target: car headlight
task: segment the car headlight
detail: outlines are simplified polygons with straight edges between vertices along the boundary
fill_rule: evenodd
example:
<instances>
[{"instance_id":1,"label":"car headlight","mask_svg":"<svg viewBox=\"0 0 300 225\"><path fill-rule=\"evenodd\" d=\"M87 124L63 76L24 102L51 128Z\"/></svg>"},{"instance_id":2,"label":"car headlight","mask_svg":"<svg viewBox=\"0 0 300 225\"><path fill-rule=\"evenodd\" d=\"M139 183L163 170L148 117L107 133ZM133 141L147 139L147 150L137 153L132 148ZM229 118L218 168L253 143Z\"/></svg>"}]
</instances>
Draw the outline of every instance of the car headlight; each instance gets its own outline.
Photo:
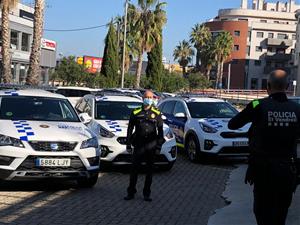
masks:
<instances>
[{"instance_id":1,"label":"car headlight","mask_svg":"<svg viewBox=\"0 0 300 225\"><path fill-rule=\"evenodd\" d=\"M11 146L23 148L25 147L20 139L15 138L4 135L0 135L0 146Z\"/></svg>"},{"instance_id":2,"label":"car headlight","mask_svg":"<svg viewBox=\"0 0 300 225\"><path fill-rule=\"evenodd\" d=\"M199 122L201 123L199 123L202 130L207 133L215 133L219 131L217 129L210 126L206 124Z\"/></svg>"},{"instance_id":3,"label":"car headlight","mask_svg":"<svg viewBox=\"0 0 300 225\"><path fill-rule=\"evenodd\" d=\"M171 139L175 136L174 135L171 129L168 129L165 135L166 138Z\"/></svg>"},{"instance_id":4,"label":"car headlight","mask_svg":"<svg viewBox=\"0 0 300 225\"><path fill-rule=\"evenodd\" d=\"M100 127L100 136L108 138L113 138L115 135L113 133L101 126Z\"/></svg>"},{"instance_id":5,"label":"car headlight","mask_svg":"<svg viewBox=\"0 0 300 225\"><path fill-rule=\"evenodd\" d=\"M88 139L82 142L80 149L81 147L81 149L90 148L98 148L98 146L99 146L97 137L93 137L93 138Z\"/></svg>"}]
</instances>

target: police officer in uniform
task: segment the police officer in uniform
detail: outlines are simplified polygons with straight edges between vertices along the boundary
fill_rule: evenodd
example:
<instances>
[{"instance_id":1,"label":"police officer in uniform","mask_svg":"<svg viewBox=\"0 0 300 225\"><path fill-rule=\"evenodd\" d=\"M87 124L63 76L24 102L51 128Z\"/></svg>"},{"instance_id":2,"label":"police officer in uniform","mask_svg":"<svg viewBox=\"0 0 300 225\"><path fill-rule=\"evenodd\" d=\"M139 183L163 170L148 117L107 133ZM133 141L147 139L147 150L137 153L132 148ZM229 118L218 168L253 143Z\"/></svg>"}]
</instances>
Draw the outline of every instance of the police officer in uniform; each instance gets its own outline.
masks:
<instances>
[{"instance_id":1,"label":"police officer in uniform","mask_svg":"<svg viewBox=\"0 0 300 225\"><path fill-rule=\"evenodd\" d=\"M130 181L129 186L127 190L128 195L123 199L128 200L133 199L136 192L136 186L138 175L140 171L140 167L142 162L146 162L146 175L143 193L145 201L153 201L150 197L151 191L152 175L154 156L156 150L160 151L160 149L164 141L163 128L163 122L160 111L153 106L153 94L151 91L147 90L144 95L143 100L143 106L134 110L131 115L129 122L127 134L127 151L131 153L133 145L133 149L132 170L130 176Z\"/></svg>"},{"instance_id":2,"label":"police officer in uniform","mask_svg":"<svg viewBox=\"0 0 300 225\"><path fill-rule=\"evenodd\" d=\"M288 85L288 81L286 72L282 70L275 70L270 74L268 82L268 91L269 97L251 102L247 107L230 121L228 125L229 129L238 129L251 122L252 124L249 130L249 140L250 154L247 171L245 179L245 183L254 184L254 212L256 219L258 225L285 225L288 209L291 203L293 194L296 188L296 174L295 161L297 152L296 147L296 141L299 135L300 117L300 110L298 104L289 101L286 95L285 91Z\"/></svg>"}]
</instances>

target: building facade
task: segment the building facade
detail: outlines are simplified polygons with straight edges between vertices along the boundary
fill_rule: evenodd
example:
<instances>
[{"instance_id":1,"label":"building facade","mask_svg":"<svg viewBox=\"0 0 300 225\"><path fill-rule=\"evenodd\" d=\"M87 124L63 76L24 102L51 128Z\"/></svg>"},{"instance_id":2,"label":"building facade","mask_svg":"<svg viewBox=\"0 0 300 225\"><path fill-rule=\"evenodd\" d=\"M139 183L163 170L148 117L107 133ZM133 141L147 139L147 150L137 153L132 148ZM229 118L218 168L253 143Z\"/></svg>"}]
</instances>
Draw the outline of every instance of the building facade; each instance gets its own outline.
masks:
<instances>
[{"instance_id":1,"label":"building facade","mask_svg":"<svg viewBox=\"0 0 300 225\"><path fill-rule=\"evenodd\" d=\"M34 9L28 6L22 4L18 4L16 8L11 11L9 19L10 19L10 25L11 33L10 31L11 49L11 69L12 73L13 83L21 84L25 83L26 78L29 65L29 60L31 48L32 39L33 35L33 29ZM40 84L48 84L49 79L49 75L55 67L56 63L56 51L57 45L55 41L44 39L42 39L41 48L41 58L40 62L41 68ZM0 54L0 61L2 56ZM1 18L1 12L0 15Z\"/></svg>"},{"instance_id":2,"label":"building facade","mask_svg":"<svg viewBox=\"0 0 300 225\"><path fill-rule=\"evenodd\" d=\"M262 89L266 89L267 85L267 77L270 72L276 68L281 68L286 70L290 75L291 82L296 76L293 71L295 60L294 56L296 39L296 33L297 21L295 17L295 11L300 9L300 5L297 5L294 0L289 0L286 2L279 2L273 3L262 0L252 0L250 6L248 0L241 0L241 7L236 9L223 9L219 10L218 16L206 25L214 32L218 32L223 30L228 31L234 36L234 45L231 57L224 67L224 84L226 87L228 76L228 64L231 64L231 88Z\"/></svg>"}]
</instances>

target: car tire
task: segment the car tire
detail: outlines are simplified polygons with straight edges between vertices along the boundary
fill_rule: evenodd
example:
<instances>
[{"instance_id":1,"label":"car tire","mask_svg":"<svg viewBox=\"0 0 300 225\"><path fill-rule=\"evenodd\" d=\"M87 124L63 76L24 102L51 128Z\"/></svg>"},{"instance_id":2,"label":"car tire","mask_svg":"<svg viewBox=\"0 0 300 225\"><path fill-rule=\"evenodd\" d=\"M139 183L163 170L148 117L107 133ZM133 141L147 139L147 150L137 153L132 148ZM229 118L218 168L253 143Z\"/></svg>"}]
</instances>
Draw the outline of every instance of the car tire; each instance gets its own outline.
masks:
<instances>
[{"instance_id":1,"label":"car tire","mask_svg":"<svg viewBox=\"0 0 300 225\"><path fill-rule=\"evenodd\" d=\"M159 168L161 168L161 170L166 171L170 171L172 168L175 162L176 161L172 161L172 162L167 163L169 164L163 165Z\"/></svg>"},{"instance_id":2,"label":"car tire","mask_svg":"<svg viewBox=\"0 0 300 225\"><path fill-rule=\"evenodd\" d=\"M200 145L198 139L193 135L189 135L185 143L185 149L187 153L188 157L191 162L195 163L200 161L201 157Z\"/></svg>"},{"instance_id":3,"label":"car tire","mask_svg":"<svg viewBox=\"0 0 300 225\"><path fill-rule=\"evenodd\" d=\"M89 178L78 179L77 182L78 186L81 188L92 188L95 184L96 186L96 184L98 180L98 173L94 174L91 174Z\"/></svg>"}]
</instances>

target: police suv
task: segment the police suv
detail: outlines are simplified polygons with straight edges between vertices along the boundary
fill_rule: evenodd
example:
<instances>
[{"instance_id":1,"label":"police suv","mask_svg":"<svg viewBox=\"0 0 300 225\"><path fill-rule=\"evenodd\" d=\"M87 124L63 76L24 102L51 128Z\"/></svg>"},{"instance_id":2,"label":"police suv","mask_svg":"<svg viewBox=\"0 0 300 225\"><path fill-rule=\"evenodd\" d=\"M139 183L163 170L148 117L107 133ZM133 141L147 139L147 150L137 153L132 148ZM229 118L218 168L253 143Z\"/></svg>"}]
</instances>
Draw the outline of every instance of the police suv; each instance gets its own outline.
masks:
<instances>
[{"instance_id":1,"label":"police suv","mask_svg":"<svg viewBox=\"0 0 300 225\"><path fill-rule=\"evenodd\" d=\"M200 159L206 153L211 155L228 156L235 156L246 155L249 153L247 133L250 126L250 124L237 131L229 130L228 125L229 120L239 112L235 108L228 103L222 100L212 98L188 95L180 97L168 98L160 102L158 106L166 118L165 121L173 131L176 137L177 146L184 148L187 152L190 160L194 162Z\"/></svg>"},{"instance_id":2,"label":"police suv","mask_svg":"<svg viewBox=\"0 0 300 225\"><path fill-rule=\"evenodd\" d=\"M80 186L90 187L96 184L98 178L100 151L97 137L83 124L68 100L64 96L37 89L27 89L23 90L8 90L0 91L0 179L4 179L8 180L17 179L54 178L69 178L77 180Z\"/></svg>"},{"instance_id":3,"label":"police suv","mask_svg":"<svg viewBox=\"0 0 300 225\"><path fill-rule=\"evenodd\" d=\"M131 155L126 150L126 140L128 124L131 112L136 108L142 106L142 101L140 97L129 93L111 92L101 92L95 95L86 95L76 104L76 109L85 120L90 121L86 124L94 133L98 134L98 137L101 141L101 160L104 162L121 165L131 163ZM177 151L175 138L170 128L164 123L164 134L165 142L162 147L161 152L155 156L155 164L160 166L167 170L171 169L176 159Z\"/></svg>"}]
</instances>

